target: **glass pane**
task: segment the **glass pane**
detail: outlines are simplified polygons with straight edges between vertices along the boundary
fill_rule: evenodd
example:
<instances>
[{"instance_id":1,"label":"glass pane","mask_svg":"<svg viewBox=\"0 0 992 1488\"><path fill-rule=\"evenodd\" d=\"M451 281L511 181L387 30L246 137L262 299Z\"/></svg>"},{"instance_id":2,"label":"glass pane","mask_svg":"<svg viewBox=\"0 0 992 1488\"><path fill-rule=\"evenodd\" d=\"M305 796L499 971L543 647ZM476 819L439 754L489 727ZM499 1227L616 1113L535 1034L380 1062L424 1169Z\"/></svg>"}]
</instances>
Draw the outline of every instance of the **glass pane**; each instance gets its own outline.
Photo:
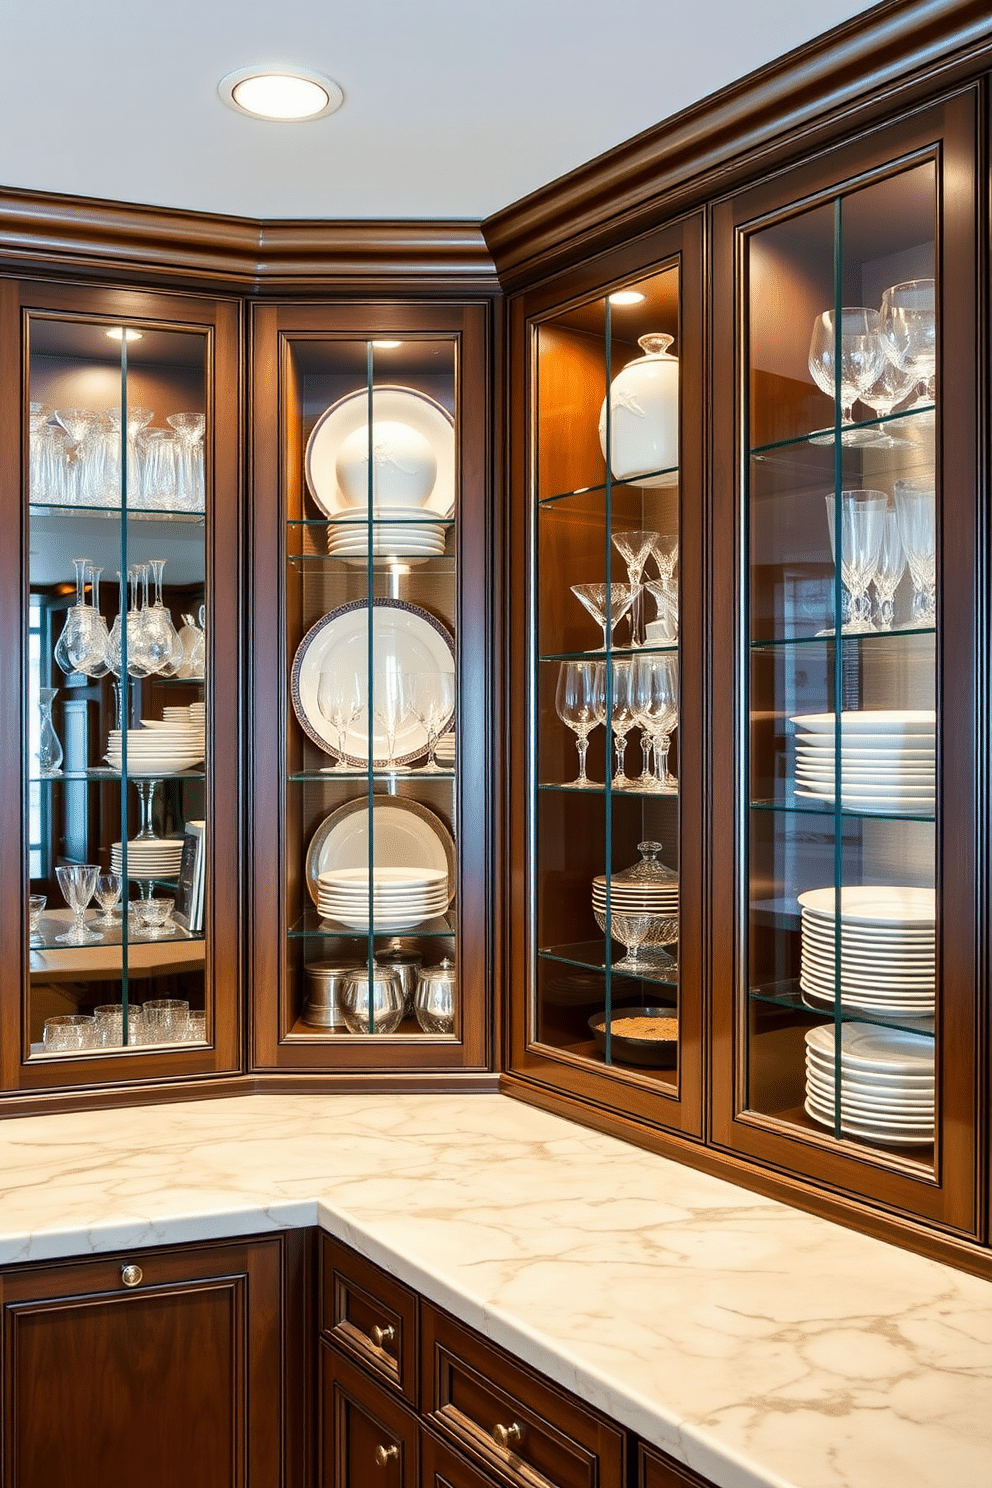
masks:
<instances>
[{"instance_id":1,"label":"glass pane","mask_svg":"<svg viewBox=\"0 0 992 1488\"><path fill-rule=\"evenodd\" d=\"M29 476L30 526L28 715L30 722L28 850L32 892L45 900L32 940L27 1036L31 1057L45 1058L206 1040L204 874L206 822L205 611L205 337L144 326L124 327L32 315L29 325Z\"/></svg>"},{"instance_id":2,"label":"glass pane","mask_svg":"<svg viewBox=\"0 0 992 1488\"><path fill-rule=\"evenodd\" d=\"M535 331L538 361L535 654L537 788L534 908L537 947L531 1037L563 1055L677 1086L679 602L679 273L675 265L541 324Z\"/></svg>"},{"instance_id":3,"label":"glass pane","mask_svg":"<svg viewBox=\"0 0 992 1488\"><path fill-rule=\"evenodd\" d=\"M458 1038L460 1017L456 978L456 533L458 466L456 427L456 343L452 340L384 336L376 341L323 339L293 343L287 443L286 638L291 713L286 766L287 996L282 1018L285 1036L313 1039L380 1035Z\"/></svg>"},{"instance_id":4,"label":"glass pane","mask_svg":"<svg viewBox=\"0 0 992 1488\"><path fill-rule=\"evenodd\" d=\"M747 1107L843 1143L932 1165L934 1152L935 1020L939 990L935 812L938 750L935 598L940 507L935 435L938 327L934 275L935 175L930 164L869 183L756 233L749 240L751 443L747 490L749 640L748 989Z\"/></svg>"}]
</instances>

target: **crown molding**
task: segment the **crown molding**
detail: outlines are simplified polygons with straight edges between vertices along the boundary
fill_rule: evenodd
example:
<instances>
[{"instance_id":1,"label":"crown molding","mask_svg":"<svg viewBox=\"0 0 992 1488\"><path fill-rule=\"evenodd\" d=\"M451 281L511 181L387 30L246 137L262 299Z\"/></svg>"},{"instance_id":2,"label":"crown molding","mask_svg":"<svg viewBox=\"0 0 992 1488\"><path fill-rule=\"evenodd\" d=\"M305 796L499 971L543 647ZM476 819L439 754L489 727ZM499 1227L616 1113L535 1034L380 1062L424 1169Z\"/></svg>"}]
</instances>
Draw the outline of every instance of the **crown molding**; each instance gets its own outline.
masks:
<instances>
[{"instance_id":1,"label":"crown molding","mask_svg":"<svg viewBox=\"0 0 992 1488\"><path fill-rule=\"evenodd\" d=\"M469 221L362 221L259 220L0 187L0 263L7 272L113 279L139 274L143 282L215 292L291 295L327 290L361 293L417 291L418 295L499 291L494 266L479 225Z\"/></svg>"},{"instance_id":2,"label":"crown molding","mask_svg":"<svg viewBox=\"0 0 992 1488\"><path fill-rule=\"evenodd\" d=\"M695 104L484 220L482 227L504 291L515 290L654 227L719 195L891 114L894 106L911 106L929 93L965 82L992 65L992 31L987 0L888 0Z\"/></svg>"}]
</instances>

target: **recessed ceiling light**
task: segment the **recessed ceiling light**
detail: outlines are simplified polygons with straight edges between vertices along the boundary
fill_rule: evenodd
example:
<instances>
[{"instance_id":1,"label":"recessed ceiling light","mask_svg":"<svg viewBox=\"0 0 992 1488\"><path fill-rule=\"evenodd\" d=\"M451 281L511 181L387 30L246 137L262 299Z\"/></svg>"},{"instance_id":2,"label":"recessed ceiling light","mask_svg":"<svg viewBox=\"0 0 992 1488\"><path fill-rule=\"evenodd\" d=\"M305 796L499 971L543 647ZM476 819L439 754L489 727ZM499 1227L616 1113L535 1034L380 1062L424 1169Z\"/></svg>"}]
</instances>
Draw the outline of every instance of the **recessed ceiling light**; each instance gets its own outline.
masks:
<instances>
[{"instance_id":1,"label":"recessed ceiling light","mask_svg":"<svg viewBox=\"0 0 992 1488\"><path fill-rule=\"evenodd\" d=\"M126 339L128 343L142 339L143 333L133 328L127 328L126 331L120 327L114 327L106 331L106 335L110 339L120 342Z\"/></svg>"},{"instance_id":2,"label":"recessed ceiling light","mask_svg":"<svg viewBox=\"0 0 992 1488\"><path fill-rule=\"evenodd\" d=\"M320 74L304 69L281 70L259 66L237 70L225 76L218 85L219 96L226 104L242 113L274 122L298 122L312 120L336 111L344 101L343 91L336 82Z\"/></svg>"},{"instance_id":3,"label":"recessed ceiling light","mask_svg":"<svg viewBox=\"0 0 992 1488\"><path fill-rule=\"evenodd\" d=\"M610 304L616 306L627 306L642 302L646 297L643 293L632 290L616 291L608 297Z\"/></svg>"},{"instance_id":4,"label":"recessed ceiling light","mask_svg":"<svg viewBox=\"0 0 992 1488\"><path fill-rule=\"evenodd\" d=\"M372 343L373 348L385 350L386 349L396 349L402 345L401 340L373 340Z\"/></svg>"}]
</instances>

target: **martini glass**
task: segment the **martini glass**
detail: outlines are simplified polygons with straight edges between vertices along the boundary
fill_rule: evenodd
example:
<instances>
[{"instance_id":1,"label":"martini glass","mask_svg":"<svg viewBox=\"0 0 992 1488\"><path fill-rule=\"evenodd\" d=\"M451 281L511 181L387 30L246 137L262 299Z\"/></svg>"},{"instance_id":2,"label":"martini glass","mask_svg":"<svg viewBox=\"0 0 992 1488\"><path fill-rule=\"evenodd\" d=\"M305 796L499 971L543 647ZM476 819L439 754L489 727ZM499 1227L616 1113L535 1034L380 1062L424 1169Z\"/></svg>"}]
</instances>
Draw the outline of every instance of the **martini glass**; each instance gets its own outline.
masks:
<instances>
[{"instance_id":1,"label":"martini glass","mask_svg":"<svg viewBox=\"0 0 992 1488\"><path fill-rule=\"evenodd\" d=\"M596 654L608 647L608 628L611 635L616 623L630 610L640 586L618 583L608 584L586 584L570 585L573 593L603 630L603 646L590 649L592 654Z\"/></svg>"},{"instance_id":2,"label":"martini glass","mask_svg":"<svg viewBox=\"0 0 992 1488\"><path fill-rule=\"evenodd\" d=\"M78 946L102 940L102 936L87 929L84 923L85 911L93 896L99 871L97 865L70 864L56 866L56 877L65 901L74 914L74 923L67 932L55 938L59 943Z\"/></svg>"},{"instance_id":3,"label":"martini glass","mask_svg":"<svg viewBox=\"0 0 992 1488\"><path fill-rule=\"evenodd\" d=\"M657 607L655 623L663 625L663 634L660 638L662 644L674 644L678 635L678 615L677 596L673 586L662 578L657 580L647 580L646 587L655 599Z\"/></svg>"},{"instance_id":4,"label":"martini glass","mask_svg":"<svg viewBox=\"0 0 992 1488\"><path fill-rule=\"evenodd\" d=\"M641 645L644 641L644 628L641 586L645 563L652 552L654 543L660 538L657 532L646 531L616 531L612 537L612 542L625 561L629 583L638 590L630 611L631 645Z\"/></svg>"}]
</instances>

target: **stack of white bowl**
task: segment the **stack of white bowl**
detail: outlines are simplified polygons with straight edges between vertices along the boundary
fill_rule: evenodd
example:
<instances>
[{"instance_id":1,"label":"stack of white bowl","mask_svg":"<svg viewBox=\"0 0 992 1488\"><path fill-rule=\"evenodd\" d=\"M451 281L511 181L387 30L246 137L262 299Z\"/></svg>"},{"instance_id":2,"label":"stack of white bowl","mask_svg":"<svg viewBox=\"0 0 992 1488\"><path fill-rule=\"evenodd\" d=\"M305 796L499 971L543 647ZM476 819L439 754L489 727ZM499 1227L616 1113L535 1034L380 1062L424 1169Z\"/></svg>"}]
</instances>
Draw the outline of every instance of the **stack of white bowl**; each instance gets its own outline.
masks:
<instances>
[{"instance_id":1,"label":"stack of white bowl","mask_svg":"<svg viewBox=\"0 0 992 1488\"><path fill-rule=\"evenodd\" d=\"M935 1012L935 891L922 886L843 886L839 895L840 923L837 927L838 897L831 886L801 893L801 986L807 1005L832 1008L839 985L840 1005L847 1010L900 1019L928 1017Z\"/></svg>"},{"instance_id":2,"label":"stack of white bowl","mask_svg":"<svg viewBox=\"0 0 992 1488\"><path fill-rule=\"evenodd\" d=\"M935 1048L932 1036L851 1021L840 1026L840 1081L841 1129L844 1134L885 1145L904 1146L928 1145L934 1141L935 1109ZM806 1110L813 1120L824 1126L835 1127L837 1085L835 1028L829 1025L812 1028L806 1032Z\"/></svg>"},{"instance_id":3,"label":"stack of white bowl","mask_svg":"<svg viewBox=\"0 0 992 1488\"><path fill-rule=\"evenodd\" d=\"M447 530L445 523L420 520L437 480L437 459L429 440L418 430L398 421L374 420L372 457L373 477L372 531L368 529L369 448L367 423L343 440L336 459L335 472L341 497L347 505L328 523L328 551L335 556L362 558L371 549L374 556L403 555L429 557L444 552Z\"/></svg>"},{"instance_id":4,"label":"stack of white bowl","mask_svg":"<svg viewBox=\"0 0 992 1488\"><path fill-rule=\"evenodd\" d=\"M128 775L140 776L163 776L189 769L205 759L205 726L203 714L193 719L189 707L165 709L172 716L158 720L143 720L140 728L127 730ZM122 731L114 728L109 734L106 758L114 769L120 770L122 763ZM202 708L203 704L191 706Z\"/></svg>"},{"instance_id":5,"label":"stack of white bowl","mask_svg":"<svg viewBox=\"0 0 992 1488\"><path fill-rule=\"evenodd\" d=\"M130 879L157 879L174 880L178 878L183 848L183 837L158 839L154 838L130 840L127 845L127 871ZM114 842L111 851L111 868L114 872L123 873L123 852L121 842Z\"/></svg>"},{"instance_id":6,"label":"stack of white bowl","mask_svg":"<svg viewBox=\"0 0 992 1488\"><path fill-rule=\"evenodd\" d=\"M377 867L370 872L368 868L336 868L319 873L317 906L320 916L338 921L354 929L366 931L374 921L375 931L391 932L407 929L444 913L450 900L447 870L418 867Z\"/></svg>"},{"instance_id":7,"label":"stack of white bowl","mask_svg":"<svg viewBox=\"0 0 992 1488\"><path fill-rule=\"evenodd\" d=\"M935 805L935 712L931 710L854 710L840 713L840 772L837 776L836 715L831 713L794 716L790 721L796 725L796 795L833 805L839 777L844 810L907 815L932 815Z\"/></svg>"}]
</instances>

